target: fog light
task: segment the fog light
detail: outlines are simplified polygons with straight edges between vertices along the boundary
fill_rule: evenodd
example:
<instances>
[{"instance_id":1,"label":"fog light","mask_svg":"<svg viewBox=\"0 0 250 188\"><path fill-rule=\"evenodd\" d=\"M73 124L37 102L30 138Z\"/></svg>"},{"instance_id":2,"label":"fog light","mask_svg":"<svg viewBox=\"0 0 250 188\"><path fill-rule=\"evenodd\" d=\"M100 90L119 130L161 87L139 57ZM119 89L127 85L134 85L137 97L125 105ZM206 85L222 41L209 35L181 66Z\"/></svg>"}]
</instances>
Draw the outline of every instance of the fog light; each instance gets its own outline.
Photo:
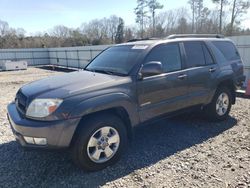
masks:
<instances>
[{"instance_id":1,"label":"fog light","mask_svg":"<svg viewBox=\"0 0 250 188\"><path fill-rule=\"evenodd\" d=\"M47 145L47 139L45 138L34 138L34 140L35 144L40 145Z\"/></svg>"},{"instance_id":2,"label":"fog light","mask_svg":"<svg viewBox=\"0 0 250 188\"><path fill-rule=\"evenodd\" d=\"M26 143L30 144L34 144L34 140L33 137L30 137L24 136L24 141L25 139Z\"/></svg>"}]
</instances>

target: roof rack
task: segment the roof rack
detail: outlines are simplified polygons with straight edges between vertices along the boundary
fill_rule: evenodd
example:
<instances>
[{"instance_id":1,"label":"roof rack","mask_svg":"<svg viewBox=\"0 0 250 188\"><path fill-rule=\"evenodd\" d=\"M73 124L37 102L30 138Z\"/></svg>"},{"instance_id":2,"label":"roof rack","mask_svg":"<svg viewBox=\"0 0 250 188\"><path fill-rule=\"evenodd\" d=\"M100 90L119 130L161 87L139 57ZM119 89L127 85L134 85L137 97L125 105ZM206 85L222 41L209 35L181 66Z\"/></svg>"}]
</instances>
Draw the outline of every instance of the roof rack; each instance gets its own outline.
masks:
<instances>
[{"instance_id":1,"label":"roof rack","mask_svg":"<svg viewBox=\"0 0 250 188\"><path fill-rule=\"evenodd\" d=\"M140 38L138 39L133 39L126 41L129 42L134 42L138 41L151 40L156 40L160 38Z\"/></svg>"},{"instance_id":2,"label":"roof rack","mask_svg":"<svg viewBox=\"0 0 250 188\"><path fill-rule=\"evenodd\" d=\"M182 38L225 38L224 35L218 34L175 34L168 36L167 39L171 39Z\"/></svg>"}]
</instances>

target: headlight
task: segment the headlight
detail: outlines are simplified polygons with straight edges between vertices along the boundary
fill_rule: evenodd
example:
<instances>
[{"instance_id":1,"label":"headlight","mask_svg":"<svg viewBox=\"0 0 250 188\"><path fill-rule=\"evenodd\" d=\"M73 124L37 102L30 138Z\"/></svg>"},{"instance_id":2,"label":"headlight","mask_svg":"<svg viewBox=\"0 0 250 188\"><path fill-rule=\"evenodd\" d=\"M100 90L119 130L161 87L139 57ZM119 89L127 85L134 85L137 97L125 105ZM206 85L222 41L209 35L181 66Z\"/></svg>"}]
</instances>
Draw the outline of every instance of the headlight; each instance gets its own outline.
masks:
<instances>
[{"instance_id":1,"label":"headlight","mask_svg":"<svg viewBox=\"0 0 250 188\"><path fill-rule=\"evenodd\" d=\"M40 118L45 117L51 114L59 107L62 102L62 100L60 99L36 99L31 102L31 103L28 107L26 114L27 116L31 117Z\"/></svg>"}]
</instances>

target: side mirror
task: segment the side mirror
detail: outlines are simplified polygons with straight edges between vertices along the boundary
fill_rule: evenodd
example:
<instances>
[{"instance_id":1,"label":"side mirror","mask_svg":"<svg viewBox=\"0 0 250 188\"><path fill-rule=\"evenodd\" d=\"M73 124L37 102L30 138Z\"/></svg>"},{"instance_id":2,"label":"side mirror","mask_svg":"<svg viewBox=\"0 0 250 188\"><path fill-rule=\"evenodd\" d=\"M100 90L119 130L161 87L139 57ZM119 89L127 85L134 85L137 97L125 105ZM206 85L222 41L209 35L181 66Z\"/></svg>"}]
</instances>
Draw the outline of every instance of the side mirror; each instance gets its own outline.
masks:
<instances>
[{"instance_id":1,"label":"side mirror","mask_svg":"<svg viewBox=\"0 0 250 188\"><path fill-rule=\"evenodd\" d=\"M140 74L141 79L145 77L151 76L158 75L163 73L162 63L157 61L151 61L146 63L145 63L141 69Z\"/></svg>"}]
</instances>

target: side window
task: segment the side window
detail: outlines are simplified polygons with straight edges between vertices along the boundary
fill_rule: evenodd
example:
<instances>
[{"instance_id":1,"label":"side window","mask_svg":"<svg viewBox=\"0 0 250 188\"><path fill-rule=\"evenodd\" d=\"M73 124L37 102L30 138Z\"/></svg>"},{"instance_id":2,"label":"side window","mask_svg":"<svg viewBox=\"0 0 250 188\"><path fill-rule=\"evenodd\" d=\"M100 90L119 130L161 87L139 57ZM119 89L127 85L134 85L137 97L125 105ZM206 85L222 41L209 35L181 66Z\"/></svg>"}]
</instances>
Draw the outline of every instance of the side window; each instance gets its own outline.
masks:
<instances>
[{"instance_id":1,"label":"side window","mask_svg":"<svg viewBox=\"0 0 250 188\"><path fill-rule=\"evenodd\" d=\"M240 56L236 48L232 42L226 41L213 41L212 44L224 55L225 59L229 61L236 60L240 59Z\"/></svg>"},{"instance_id":2,"label":"side window","mask_svg":"<svg viewBox=\"0 0 250 188\"><path fill-rule=\"evenodd\" d=\"M198 41L193 41L189 42L184 42L185 51L186 51L187 62L187 66L189 67L193 67L202 66L206 64L205 59L203 52L202 43Z\"/></svg>"},{"instance_id":3,"label":"side window","mask_svg":"<svg viewBox=\"0 0 250 188\"><path fill-rule=\"evenodd\" d=\"M204 44L202 44L202 46L205 58L206 64L209 65L214 64L214 61L206 45Z\"/></svg>"},{"instance_id":4,"label":"side window","mask_svg":"<svg viewBox=\"0 0 250 188\"><path fill-rule=\"evenodd\" d=\"M169 72L176 71L181 69L181 57L179 48L179 44L175 43L173 44L168 44L156 46L156 47L152 49L152 50L147 57L145 62L154 61L159 61L161 62L163 66L164 72Z\"/></svg>"}]
</instances>

